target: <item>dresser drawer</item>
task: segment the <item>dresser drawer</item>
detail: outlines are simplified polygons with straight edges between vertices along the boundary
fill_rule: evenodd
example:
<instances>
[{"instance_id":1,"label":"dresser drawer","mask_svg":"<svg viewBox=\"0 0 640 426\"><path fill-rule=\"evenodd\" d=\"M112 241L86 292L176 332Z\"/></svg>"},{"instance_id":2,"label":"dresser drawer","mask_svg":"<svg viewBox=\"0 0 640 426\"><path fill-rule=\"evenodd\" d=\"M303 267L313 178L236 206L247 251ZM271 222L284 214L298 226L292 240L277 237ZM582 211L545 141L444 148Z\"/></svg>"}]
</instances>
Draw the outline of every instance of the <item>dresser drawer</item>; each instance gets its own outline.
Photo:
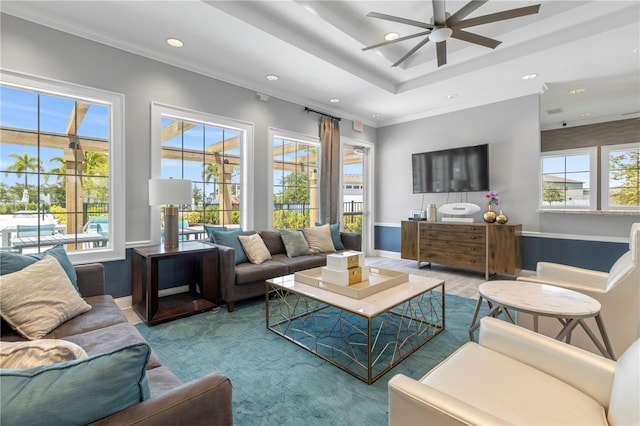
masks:
<instances>
[{"instance_id":1,"label":"dresser drawer","mask_svg":"<svg viewBox=\"0 0 640 426\"><path fill-rule=\"evenodd\" d=\"M484 270L486 263L484 254L478 255L468 253L444 252L429 251L420 253L420 260L426 262L451 266L480 270Z\"/></svg>"},{"instance_id":2,"label":"dresser drawer","mask_svg":"<svg viewBox=\"0 0 640 426\"><path fill-rule=\"evenodd\" d=\"M420 245L420 253L433 252L449 252L463 254L470 254L480 256L484 256L486 253L486 247L483 241L479 240L471 241L455 241L433 240L421 240Z\"/></svg>"}]
</instances>

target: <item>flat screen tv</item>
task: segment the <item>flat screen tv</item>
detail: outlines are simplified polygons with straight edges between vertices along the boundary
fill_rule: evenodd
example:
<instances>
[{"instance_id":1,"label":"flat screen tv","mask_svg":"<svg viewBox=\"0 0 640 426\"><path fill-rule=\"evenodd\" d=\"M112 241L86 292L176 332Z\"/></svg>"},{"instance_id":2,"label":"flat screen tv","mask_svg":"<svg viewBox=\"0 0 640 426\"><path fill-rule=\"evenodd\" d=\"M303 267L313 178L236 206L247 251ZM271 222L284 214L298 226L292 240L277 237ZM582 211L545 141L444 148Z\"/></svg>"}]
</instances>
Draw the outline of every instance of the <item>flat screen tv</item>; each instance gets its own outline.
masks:
<instances>
[{"instance_id":1,"label":"flat screen tv","mask_svg":"<svg viewBox=\"0 0 640 426\"><path fill-rule=\"evenodd\" d=\"M489 191L489 183L488 144L412 154L413 193L469 192L476 191Z\"/></svg>"}]
</instances>

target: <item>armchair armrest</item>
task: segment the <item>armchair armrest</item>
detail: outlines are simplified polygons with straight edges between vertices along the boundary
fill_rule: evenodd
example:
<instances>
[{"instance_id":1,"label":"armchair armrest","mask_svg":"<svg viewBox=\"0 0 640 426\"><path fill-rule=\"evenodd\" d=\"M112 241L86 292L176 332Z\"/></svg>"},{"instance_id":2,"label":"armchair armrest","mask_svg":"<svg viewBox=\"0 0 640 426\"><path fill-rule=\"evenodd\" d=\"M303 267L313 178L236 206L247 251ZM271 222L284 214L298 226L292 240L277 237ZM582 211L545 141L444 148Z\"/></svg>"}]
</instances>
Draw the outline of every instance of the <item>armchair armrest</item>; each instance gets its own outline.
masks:
<instances>
[{"instance_id":1,"label":"armchair armrest","mask_svg":"<svg viewBox=\"0 0 640 426\"><path fill-rule=\"evenodd\" d=\"M447 424L486 424L496 425L507 424L505 421L442 392L428 385L401 374L397 374L388 381L389 403L389 425Z\"/></svg>"},{"instance_id":2,"label":"armchair armrest","mask_svg":"<svg viewBox=\"0 0 640 426\"><path fill-rule=\"evenodd\" d=\"M128 425L132 424L141 425L181 424L190 425L232 425L232 387L229 379L221 373L216 372L173 389L156 397L151 398L133 406L92 423L92 425Z\"/></svg>"},{"instance_id":3,"label":"armchair armrest","mask_svg":"<svg viewBox=\"0 0 640 426\"><path fill-rule=\"evenodd\" d=\"M361 234L355 233L344 232L340 232L341 240L346 250L361 251L362 239Z\"/></svg>"},{"instance_id":4,"label":"armchair armrest","mask_svg":"<svg viewBox=\"0 0 640 426\"><path fill-rule=\"evenodd\" d=\"M481 320L479 336L479 344L544 372L574 387L598 401L603 407L608 407L613 381L616 363L613 361L524 328L490 317L486 317Z\"/></svg>"},{"instance_id":5,"label":"armchair armrest","mask_svg":"<svg viewBox=\"0 0 640 426\"><path fill-rule=\"evenodd\" d=\"M90 263L92 264L76 265L74 267L77 277L77 281L80 292L83 297L90 297L104 294L104 265L100 263Z\"/></svg>"},{"instance_id":6,"label":"armchair armrest","mask_svg":"<svg viewBox=\"0 0 640 426\"><path fill-rule=\"evenodd\" d=\"M536 278L523 277L522 279L526 281L531 281L549 284L571 289L578 290L595 291L604 292L606 288L608 280L608 273L565 265L546 262L538 262L536 274Z\"/></svg>"}]
</instances>

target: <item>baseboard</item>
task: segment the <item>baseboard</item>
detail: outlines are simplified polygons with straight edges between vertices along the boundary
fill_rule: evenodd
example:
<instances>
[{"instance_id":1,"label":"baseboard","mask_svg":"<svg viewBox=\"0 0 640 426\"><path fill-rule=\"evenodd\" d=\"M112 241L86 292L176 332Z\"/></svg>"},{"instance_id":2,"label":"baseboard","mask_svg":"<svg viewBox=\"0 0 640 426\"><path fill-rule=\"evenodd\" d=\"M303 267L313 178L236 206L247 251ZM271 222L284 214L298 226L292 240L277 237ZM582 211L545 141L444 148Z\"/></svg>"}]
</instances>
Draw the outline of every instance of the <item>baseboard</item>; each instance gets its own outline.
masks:
<instances>
[{"instance_id":1,"label":"baseboard","mask_svg":"<svg viewBox=\"0 0 640 426\"><path fill-rule=\"evenodd\" d=\"M401 258L399 252L388 251L382 250L374 250L374 252L375 256L384 257L386 258L399 259Z\"/></svg>"},{"instance_id":2,"label":"baseboard","mask_svg":"<svg viewBox=\"0 0 640 426\"><path fill-rule=\"evenodd\" d=\"M158 295L160 297L167 296L180 293L189 292L189 285L184 285L182 286L174 287L166 289L159 290ZM119 306L121 310L130 309L132 308L132 296L124 296L126 297L114 298L115 303Z\"/></svg>"}]
</instances>

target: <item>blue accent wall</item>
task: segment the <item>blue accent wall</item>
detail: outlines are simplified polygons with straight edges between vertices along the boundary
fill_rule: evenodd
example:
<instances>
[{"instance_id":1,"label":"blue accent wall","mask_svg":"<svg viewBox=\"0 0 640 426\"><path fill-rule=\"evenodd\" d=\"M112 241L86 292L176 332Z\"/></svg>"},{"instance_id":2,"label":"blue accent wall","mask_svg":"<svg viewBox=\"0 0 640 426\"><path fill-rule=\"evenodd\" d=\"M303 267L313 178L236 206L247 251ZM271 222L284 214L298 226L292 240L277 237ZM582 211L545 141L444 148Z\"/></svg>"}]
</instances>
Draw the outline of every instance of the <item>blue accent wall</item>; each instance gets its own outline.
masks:
<instances>
[{"instance_id":1,"label":"blue accent wall","mask_svg":"<svg viewBox=\"0 0 640 426\"><path fill-rule=\"evenodd\" d=\"M629 249L628 243L620 243L534 237L522 236L522 250L523 254L522 269L535 270L537 262L544 261L558 263L607 272L619 257ZM400 252L400 244L401 234L400 227L388 226L375 226L375 240L374 249L393 252Z\"/></svg>"}]
</instances>

